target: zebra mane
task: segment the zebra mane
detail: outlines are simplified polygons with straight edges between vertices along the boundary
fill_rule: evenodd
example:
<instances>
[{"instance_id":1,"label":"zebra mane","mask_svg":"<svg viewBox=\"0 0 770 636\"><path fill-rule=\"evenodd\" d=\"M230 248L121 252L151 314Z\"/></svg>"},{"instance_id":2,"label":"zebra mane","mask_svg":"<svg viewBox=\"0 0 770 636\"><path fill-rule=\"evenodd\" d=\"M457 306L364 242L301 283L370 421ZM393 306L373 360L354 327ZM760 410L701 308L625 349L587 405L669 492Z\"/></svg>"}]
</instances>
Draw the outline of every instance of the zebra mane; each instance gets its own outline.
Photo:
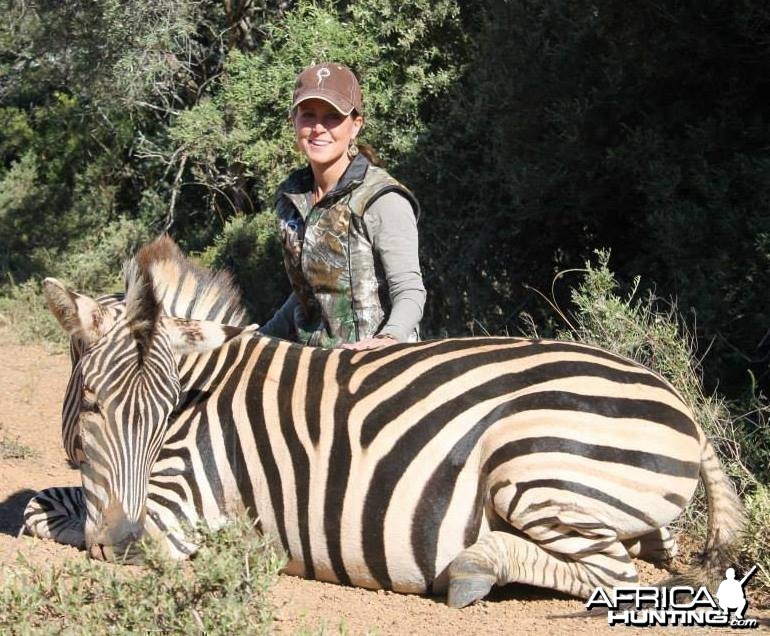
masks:
<instances>
[{"instance_id":1,"label":"zebra mane","mask_svg":"<svg viewBox=\"0 0 770 636\"><path fill-rule=\"evenodd\" d=\"M153 282L147 271L135 266L130 273L131 279L127 289L125 300L126 304L126 316L131 333L135 341L139 358L139 364L142 365L149 351L162 309L162 305L153 290Z\"/></svg>"},{"instance_id":2,"label":"zebra mane","mask_svg":"<svg viewBox=\"0 0 770 636\"><path fill-rule=\"evenodd\" d=\"M153 295L167 315L182 318L212 321L231 326L245 326L249 322L241 301L241 295L229 272L223 271L212 272L201 267L189 260L170 237L165 235L144 246L124 265L124 277L128 301L133 286L142 286L142 280L146 277L152 284ZM146 291L139 294L146 296Z\"/></svg>"}]
</instances>

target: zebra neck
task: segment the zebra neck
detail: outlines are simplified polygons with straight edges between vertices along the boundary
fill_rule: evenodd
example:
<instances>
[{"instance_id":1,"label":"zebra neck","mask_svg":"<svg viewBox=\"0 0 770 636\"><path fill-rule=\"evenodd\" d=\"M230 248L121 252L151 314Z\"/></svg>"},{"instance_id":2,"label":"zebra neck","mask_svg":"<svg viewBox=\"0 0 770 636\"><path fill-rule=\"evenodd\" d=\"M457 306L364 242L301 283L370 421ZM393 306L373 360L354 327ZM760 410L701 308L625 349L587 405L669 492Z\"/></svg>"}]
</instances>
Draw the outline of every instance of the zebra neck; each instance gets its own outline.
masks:
<instances>
[{"instance_id":1,"label":"zebra neck","mask_svg":"<svg viewBox=\"0 0 770 636\"><path fill-rule=\"evenodd\" d=\"M268 380L270 365L276 350L290 345L265 337L239 339L205 355L187 356L179 361L181 397L164 443L164 457L186 455L183 459L185 480L197 518L215 526L222 520L246 509L256 518L265 505L269 505L269 492L266 485L255 440L264 437L265 419L262 404L262 391Z\"/></svg>"}]
</instances>

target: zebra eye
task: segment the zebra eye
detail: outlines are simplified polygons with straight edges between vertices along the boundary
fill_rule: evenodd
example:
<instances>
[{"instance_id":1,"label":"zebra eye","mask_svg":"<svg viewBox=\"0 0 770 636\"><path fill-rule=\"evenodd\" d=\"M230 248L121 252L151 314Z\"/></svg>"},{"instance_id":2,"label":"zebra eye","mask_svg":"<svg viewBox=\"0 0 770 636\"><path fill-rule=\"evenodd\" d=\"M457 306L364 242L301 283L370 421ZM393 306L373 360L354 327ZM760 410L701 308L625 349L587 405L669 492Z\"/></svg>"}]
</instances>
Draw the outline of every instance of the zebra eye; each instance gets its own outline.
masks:
<instances>
[{"instance_id":1,"label":"zebra eye","mask_svg":"<svg viewBox=\"0 0 770 636\"><path fill-rule=\"evenodd\" d=\"M98 413L99 409L97 403L94 401L89 401L84 398L81 402L80 408L81 412Z\"/></svg>"},{"instance_id":2,"label":"zebra eye","mask_svg":"<svg viewBox=\"0 0 770 636\"><path fill-rule=\"evenodd\" d=\"M85 389L81 400L80 407L81 412L95 413L99 413L99 408L97 403L93 392L87 389Z\"/></svg>"}]
</instances>

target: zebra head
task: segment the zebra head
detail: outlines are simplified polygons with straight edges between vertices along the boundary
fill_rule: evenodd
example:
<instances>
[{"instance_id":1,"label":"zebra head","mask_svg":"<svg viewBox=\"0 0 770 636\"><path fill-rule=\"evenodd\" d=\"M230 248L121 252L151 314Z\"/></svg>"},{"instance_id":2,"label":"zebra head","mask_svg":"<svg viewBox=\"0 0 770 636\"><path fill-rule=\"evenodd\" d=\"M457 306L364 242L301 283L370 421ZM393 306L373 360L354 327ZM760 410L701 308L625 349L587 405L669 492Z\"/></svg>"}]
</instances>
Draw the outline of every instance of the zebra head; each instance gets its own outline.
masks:
<instances>
[{"instance_id":1,"label":"zebra head","mask_svg":"<svg viewBox=\"0 0 770 636\"><path fill-rule=\"evenodd\" d=\"M109 560L137 561L140 555L134 544L144 535L147 495L150 473L163 444L170 416L180 397L178 358L182 354L201 353L217 347L245 330L241 328L164 316L161 302L157 299L151 275L135 266L128 274L124 311L118 312L108 321L94 318L101 312L97 301L71 291L54 279L45 279L44 291L50 310L74 341L81 342L79 359L72 371L80 375L78 383L70 382L67 398L75 403L79 443L77 462L80 468L86 509L85 538L86 548L92 557Z\"/></svg>"}]
</instances>

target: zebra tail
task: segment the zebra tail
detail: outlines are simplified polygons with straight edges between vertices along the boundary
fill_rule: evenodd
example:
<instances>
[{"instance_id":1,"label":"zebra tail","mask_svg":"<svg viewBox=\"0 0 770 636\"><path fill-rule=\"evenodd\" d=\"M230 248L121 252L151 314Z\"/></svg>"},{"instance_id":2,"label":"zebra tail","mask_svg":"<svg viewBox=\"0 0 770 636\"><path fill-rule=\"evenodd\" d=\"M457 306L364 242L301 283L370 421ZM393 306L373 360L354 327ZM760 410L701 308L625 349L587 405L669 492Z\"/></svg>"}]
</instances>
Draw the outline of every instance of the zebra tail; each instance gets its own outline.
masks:
<instances>
[{"instance_id":1,"label":"zebra tail","mask_svg":"<svg viewBox=\"0 0 770 636\"><path fill-rule=\"evenodd\" d=\"M700 475L704 484L708 506L708 524L707 537L703 554L701 567L709 579L723 580L725 568L734 563L746 520L743 504L739 498L732 483L722 469L712 445L704 436L702 446Z\"/></svg>"},{"instance_id":2,"label":"zebra tail","mask_svg":"<svg viewBox=\"0 0 770 636\"><path fill-rule=\"evenodd\" d=\"M716 586L725 576L726 568L735 565L743 535L746 518L743 505L735 490L732 482L724 472L712 445L704 435L701 447L701 456L700 477L704 485L708 508L708 519L707 536L700 563L667 580L664 585Z\"/></svg>"}]
</instances>

